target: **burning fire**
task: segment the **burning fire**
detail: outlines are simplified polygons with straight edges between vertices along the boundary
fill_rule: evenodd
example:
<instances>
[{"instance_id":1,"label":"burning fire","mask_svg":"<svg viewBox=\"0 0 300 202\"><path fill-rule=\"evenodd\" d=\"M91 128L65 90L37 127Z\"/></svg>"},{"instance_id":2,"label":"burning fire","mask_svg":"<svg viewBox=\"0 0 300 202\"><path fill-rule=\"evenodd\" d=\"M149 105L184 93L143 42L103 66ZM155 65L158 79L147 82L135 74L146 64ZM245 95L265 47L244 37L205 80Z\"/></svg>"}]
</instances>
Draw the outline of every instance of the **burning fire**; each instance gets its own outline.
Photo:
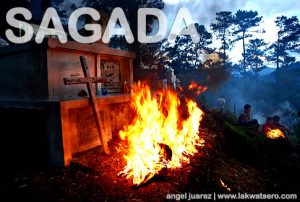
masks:
<instances>
[{"instance_id":1,"label":"burning fire","mask_svg":"<svg viewBox=\"0 0 300 202\"><path fill-rule=\"evenodd\" d=\"M277 129L272 129L272 130L270 129L267 133L267 137L271 139L285 138L285 136L281 130Z\"/></svg>"},{"instance_id":2,"label":"burning fire","mask_svg":"<svg viewBox=\"0 0 300 202\"><path fill-rule=\"evenodd\" d=\"M133 184L138 185L145 183L161 170L164 168L178 168L182 166L182 163L189 163L189 157L197 153L196 146L203 146L204 140L199 135L199 126L204 114L202 110L198 108L196 103L191 100L186 100L186 105L187 109L186 118L182 119L181 112L182 105L177 95L174 91L167 89L159 91L154 94L146 83L138 82L133 88L131 104L136 113L133 123L120 132L120 136L122 140L127 140L129 145L128 152L124 157L128 163L120 174L124 174L128 179L133 176Z\"/></svg>"},{"instance_id":3,"label":"burning fire","mask_svg":"<svg viewBox=\"0 0 300 202\"><path fill-rule=\"evenodd\" d=\"M192 81L190 85L188 87L189 90L196 90L196 94L199 95L207 91L208 87L207 86L203 86L199 85L193 81Z\"/></svg>"}]
</instances>

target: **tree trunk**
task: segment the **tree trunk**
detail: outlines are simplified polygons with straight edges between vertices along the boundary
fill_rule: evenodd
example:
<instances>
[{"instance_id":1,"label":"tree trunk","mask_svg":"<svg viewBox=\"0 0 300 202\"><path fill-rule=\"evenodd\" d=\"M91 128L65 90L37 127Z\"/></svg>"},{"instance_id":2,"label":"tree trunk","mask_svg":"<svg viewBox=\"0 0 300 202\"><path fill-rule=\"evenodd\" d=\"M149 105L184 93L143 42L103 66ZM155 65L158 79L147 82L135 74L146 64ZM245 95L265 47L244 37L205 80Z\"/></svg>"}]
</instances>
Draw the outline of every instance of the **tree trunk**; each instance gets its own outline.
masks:
<instances>
[{"instance_id":1,"label":"tree trunk","mask_svg":"<svg viewBox=\"0 0 300 202\"><path fill-rule=\"evenodd\" d=\"M259 107L260 109L259 104L259 76L258 69L256 66L256 103L257 107L256 105L257 111L259 111Z\"/></svg>"},{"instance_id":2,"label":"tree trunk","mask_svg":"<svg viewBox=\"0 0 300 202\"><path fill-rule=\"evenodd\" d=\"M274 102L275 100L275 106L276 106L278 102L278 98L279 94L277 93L279 93L277 89L279 89L279 70L280 66L279 61L280 52L279 43L279 37L278 35L276 50L275 52L276 56L276 64L275 79L274 92L275 90L275 97Z\"/></svg>"},{"instance_id":3,"label":"tree trunk","mask_svg":"<svg viewBox=\"0 0 300 202\"><path fill-rule=\"evenodd\" d=\"M244 89L246 89L246 55L245 40L245 32L243 32L242 43L243 41L243 65L244 79Z\"/></svg>"},{"instance_id":4,"label":"tree trunk","mask_svg":"<svg viewBox=\"0 0 300 202\"><path fill-rule=\"evenodd\" d=\"M278 81L278 74L280 66L279 65L279 50L280 52L279 47L279 38L278 36L276 49L275 53L276 51L276 84Z\"/></svg>"},{"instance_id":5,"label":"tree trunk","mask_svg":"<svg viewBox=\"0 0 300 202\"><path fill-rule=\"evenodd\" d=\"M225 69L226 66L226 31L224 28L223 37L223 63Z\"/></svg>"},{"instance_id":6,"label":"tree trunk","mask_svg":"<svg viewBox=\"0 0 300 202\"><path fill-rule=\"evenodd\" d=\"M276 71L280 70L279 69L279 53L276 53L277 57L276 55Z\"/></svg>"}]
</instances>

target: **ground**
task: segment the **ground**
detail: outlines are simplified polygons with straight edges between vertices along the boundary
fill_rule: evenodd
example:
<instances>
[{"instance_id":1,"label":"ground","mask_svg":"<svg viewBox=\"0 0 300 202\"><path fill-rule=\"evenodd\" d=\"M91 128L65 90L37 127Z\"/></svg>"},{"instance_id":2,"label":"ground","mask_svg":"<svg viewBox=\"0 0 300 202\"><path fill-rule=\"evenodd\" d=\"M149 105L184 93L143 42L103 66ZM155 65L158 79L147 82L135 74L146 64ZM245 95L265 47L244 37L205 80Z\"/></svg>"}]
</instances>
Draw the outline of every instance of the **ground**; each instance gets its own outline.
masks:
<instances>
[{"instance_id":1,"label":"ground","mask_svg":"<svg viewBox=\"0 0 300 202\"><path fill-rule=\"evenodd\" d=\"M48 167L21 169L7 165L1 165L1 176L0 189L2 193L1 198L8 197L9 201L21 200L36 201L166 201L167 194L192 193L196 193L201 194L208 193L235 193L239 192L254 193L272 193L281 189L284 184L284 179L280 175L276 176L276 171L270 172L268 169L247 163L231 156L221 148L219 134L213 131L206 129L201 129L201 133L206 140L205 146L199 148L199 153L192 157L190 164L185 164L182 168L174 170L165 170L146 184L139 187L134 186L131 179L127 179L123 176L117 175L125 165L124 154L122 149L120 153L115 149L118 144L119 140L115 140L110 143L110 148L113 150L111 155L105 155L101 147L76 155L68 168ZM298 186L291 184L295 189Z\"/></svg>"}]
</instances>

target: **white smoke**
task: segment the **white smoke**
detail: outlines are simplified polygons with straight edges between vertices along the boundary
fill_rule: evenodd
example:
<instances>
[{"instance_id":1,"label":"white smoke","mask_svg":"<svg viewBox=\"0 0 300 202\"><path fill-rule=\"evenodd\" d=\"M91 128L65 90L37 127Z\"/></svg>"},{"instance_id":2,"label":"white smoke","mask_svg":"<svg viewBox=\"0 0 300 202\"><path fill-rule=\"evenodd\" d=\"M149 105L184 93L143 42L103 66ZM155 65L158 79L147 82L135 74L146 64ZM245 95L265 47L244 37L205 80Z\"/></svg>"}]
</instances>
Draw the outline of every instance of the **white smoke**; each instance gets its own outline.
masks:
<instances>
[{"instance_id":1,"label":"white smoke","mask_svg":"<svg viewBox=\"0 0 300 202\"><path fill-rule=\"evenodd\" d=\"M281 119L280 120L282 123L290 129L292 129L292 126L296 123L297 119L296 120L297 114L297 109L291 106L290 102L286 101L285 102L281 104L277 110L272 114L272 116L276 116L274 115L280 116Z\"/></svg>"},{"instance_id":2,"label":"white smoke","mask_svg":"<svg viewBox=\"0 0 300 202\"><path fill-rule=\"evenodd\" d=\"M184 7L188 8L193 17L194 21L200 24L205 25L208 30L210 24L214 21L216 13L217 12L229 10L230 11L235 11L244 6L245 2L246 1L232 0L164 0L165 4L165 6L164 11L167 16L169 24L169 26L171 26L177 12L179 8Z\"/></svg>"},{"instance_id":3,"label":"white smoke","mask_svg":"<svg viewBox=\"0 0 300 202\"><path fill-rule=\"evenodd\" d=\"M255 113L252 117L253 119L257 119L259 124L264 124L266 121L266 116L263 114L259 112L257 113Z\"/></svg>"}]
</instances>

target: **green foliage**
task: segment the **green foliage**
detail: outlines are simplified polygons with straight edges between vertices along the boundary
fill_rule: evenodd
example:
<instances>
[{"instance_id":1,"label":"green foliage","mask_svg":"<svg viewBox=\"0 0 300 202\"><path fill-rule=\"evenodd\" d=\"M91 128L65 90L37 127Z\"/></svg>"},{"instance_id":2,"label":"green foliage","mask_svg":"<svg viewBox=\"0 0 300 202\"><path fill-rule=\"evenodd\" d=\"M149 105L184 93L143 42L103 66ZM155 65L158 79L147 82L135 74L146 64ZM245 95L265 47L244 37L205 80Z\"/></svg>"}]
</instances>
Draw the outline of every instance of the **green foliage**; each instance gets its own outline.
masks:
<instances>
[{"instance_id":1,"label":"green foliage","mask_svg":"<svg viewBox=\"0 0 300 202\"><path fill-rule=\"evenodd\" d=\"M235 115L231 112L227 110L222 108L223 109L218 108L220 109L210 109L208 115L209 116L213 117L216 121L218 126L225 124L223 123L233 124L233 125L237 123L237 119Z\"/></svg>"}]
</instances>

